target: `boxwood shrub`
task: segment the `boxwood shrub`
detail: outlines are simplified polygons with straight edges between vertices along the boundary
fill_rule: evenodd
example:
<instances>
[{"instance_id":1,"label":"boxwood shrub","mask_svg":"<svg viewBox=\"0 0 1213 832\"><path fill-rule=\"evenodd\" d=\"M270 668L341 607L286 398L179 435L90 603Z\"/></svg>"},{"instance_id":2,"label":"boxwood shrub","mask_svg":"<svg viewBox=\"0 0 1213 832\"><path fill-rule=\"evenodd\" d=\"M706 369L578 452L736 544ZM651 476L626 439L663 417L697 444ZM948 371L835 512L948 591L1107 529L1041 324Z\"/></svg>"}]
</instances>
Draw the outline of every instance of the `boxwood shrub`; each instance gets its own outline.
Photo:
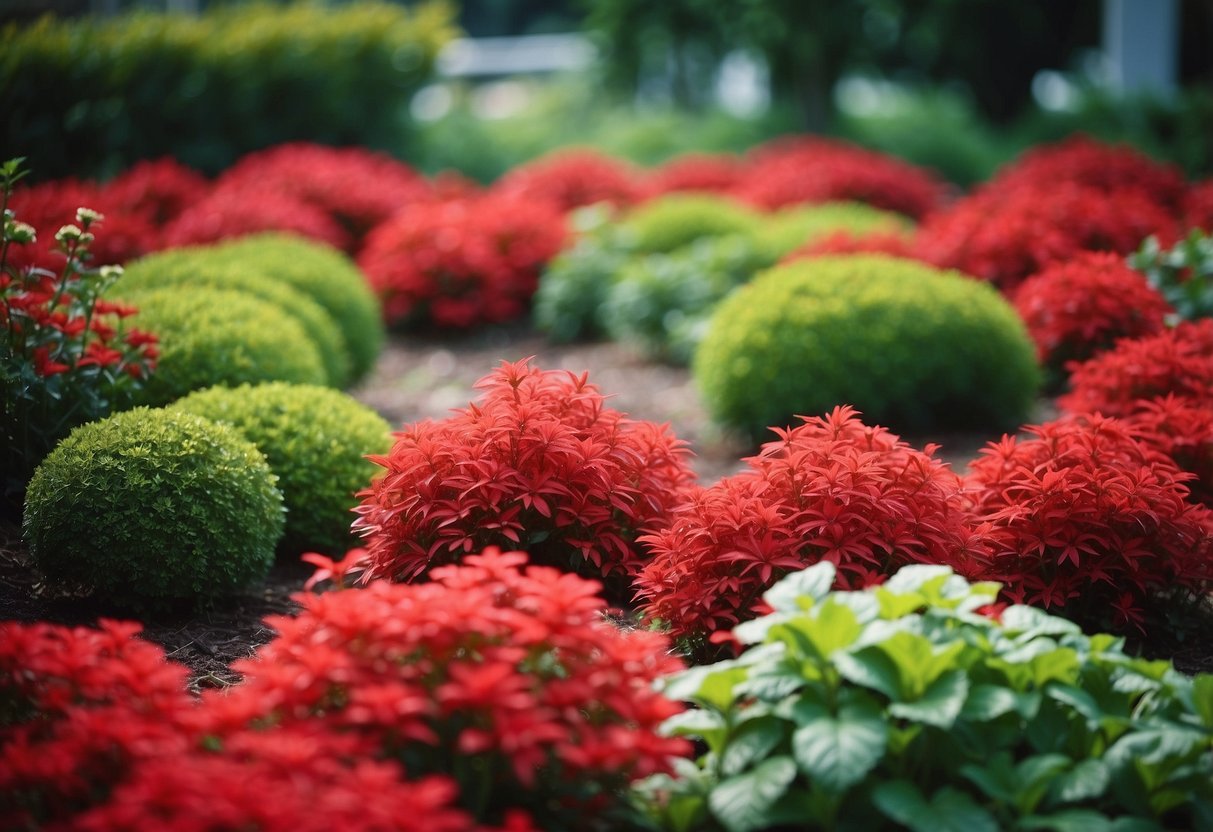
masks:
<instances>
[{"instance_id":1,"label":"boxwood shrub","mask_svg":"<svg viewBox=\"0 0 1213 832\"><path fill-rule=\"evenodd\" d=\"M697 193L675 193L645 203L628 214L622 222L623 231L630 237L636 250L644 252L671 252L700 238L753 231L762 223L761 215L741 203L726 197Z\"/></svg>"},{"instance_id":2,"label":"boxwood shrub","mask_svg":"<svg viewBox=\"0 0 1213 832\"><path fill-rule=\"evenodd\" d=\"M771 426L786 426L795 415L818 415L839 404L853 404L867 420L903 431L972 427L999 430L1019 425L1029 413L1041 380L1033 345L1013 308L989 285L911 261L876 255L828 257L791 263L765 272L721 302L693 359L694 374L710 413L720 423L758 438Z\"/></svg>"},{"instance_id":3,"label":"boxwood shrub","mask_svg":"<svg viewBox=\"0 0 1213 832\"><path fill-rule=\"evenodd\" d=\"M159 335L161 352L157 367L140 393L141 404L164 405L194 390L218 384L235 385L277 380L323 385L327 378L317 347L295 318L271 303L240 291L197 287L185 292L170 287L137 294L139 311L131 320L136 327Z\"/></svg>"},{"instance_id":4,"label":"boxwood shrub","mask_svg":"<svg viewBox=\"0 0 1213 832\"><path fill-rule=\"evenodd\" d=\"M754 232L755 239L767 248L773 262L801 247L829 235L844 232L856 236L874 233L910 234L915 224L899 213L882 210L860 202L830 202L821 204L791 207L775 212Z\"/></svg>"},{"instance_id":5,"label":"boxwood shrub","mask_svg":"<svg viewBox=\"0 0 1213 832\"><path fill-rule=\"evenodd\" d=\"M77 428L38 466L27 491L23 530L36 566L53 585L89 588L99 597L134 606L155 606L180 599L197 602L233 592L266 574L284 525L282 496L262 453L235 430L189 413L140 407Z\"/></svg>"},{"instance_id":6,"label":"boxwood shrub","mask_svg":"<svg viewBox=\"0 0 1213 832\"><path fill-rule=\"evenodd\" d=\"M327 384L341 388L350 381L351 361L345 340L331 315L310 297L264 273L234 261L216 261L207 255L210 249L199 247L175 249L153 254L128 264L122 277L109 291L115 297L135 299L143 292L160 288L209 287L243 292L273 304L297 320L314 343L324 366Z\"/></svg>"},{"instance_id":7,"label":"boxwood shrub","mask_svg":"<svg viewBox=\"0 0 1213 832\"><path fill-rule=\"evenodd\" d=\"M265 455L283 493L287 511L286 528L279 550L290 555L307 550L342 554L355 543L350 533L356 492L369 486L373 475L382 470L366 458L368 454L385 454L392 445L391 427L380 415L344 393L323 387L276 382L232 388L216 387L195 392L173 404L172 409L192 413L234 427Z\"/></svg>"}]
</instances>

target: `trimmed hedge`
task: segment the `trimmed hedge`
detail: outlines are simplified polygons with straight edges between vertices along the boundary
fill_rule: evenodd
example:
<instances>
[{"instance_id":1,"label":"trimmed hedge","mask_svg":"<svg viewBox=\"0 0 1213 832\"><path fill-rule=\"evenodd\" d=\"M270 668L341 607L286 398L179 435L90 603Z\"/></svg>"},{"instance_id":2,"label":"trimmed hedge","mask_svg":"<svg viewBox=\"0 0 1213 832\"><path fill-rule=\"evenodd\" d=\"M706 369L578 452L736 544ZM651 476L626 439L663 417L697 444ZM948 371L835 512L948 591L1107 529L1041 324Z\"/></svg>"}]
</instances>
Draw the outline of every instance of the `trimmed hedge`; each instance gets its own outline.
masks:
<instances>
[{"instance_id":1,"label":"trimmed hedge","mask_svg":"<svg viewBox=\"0 0 1213 832\"><path fill-rule=\"evenodd\" d=\"M200 170L216 174L243 153L282 142L303 139L332 144L356 144L387 149L400 146L409 95L426 80L438 50L454 34L452 6L435 1L410 9L378 0L360 0L337 8L319 4L254 4L217 7L197 16L140 12L109 19L89 18L61 21L48 16L27 27L9 26L0 31L0 147L27 155L39 177L111 173L141 159L169 155Z\"/></svg>"},{"instance_id":2,"label":"trimmed hedge","mask_svg":"<svg viewBox=\"0 0 1213 832\"><path fill-rule=\"evenodd\" d=\"M1013 308L990 285L912 261L871 255L828 257L792 263L765 272L721 302L694 357L694 374L708 409L718 422L760 439L768 427L789 425L795 415L817 415L843 403L857 407L869 423L886 425L900 431L974 427L1008 430L1024 422L1041 381L1034 346Z\"/></svg>"},{"instance_id":3,"label":"trimmed hedge","mask_svg":"<svg viewBox=\"0 0 1213 832\"><path fill-rule=\"evenodd\" d=\"M51 583L71 588L84 587L107 600L138 606L156 606L170 600L201 601L235 591L268 573L283 526L282 496L261 452L235 430L188 413L138 408L78 427L41 463L30 483L25 503L24 534L36 565Z\"/></svg>"}]
</instances>

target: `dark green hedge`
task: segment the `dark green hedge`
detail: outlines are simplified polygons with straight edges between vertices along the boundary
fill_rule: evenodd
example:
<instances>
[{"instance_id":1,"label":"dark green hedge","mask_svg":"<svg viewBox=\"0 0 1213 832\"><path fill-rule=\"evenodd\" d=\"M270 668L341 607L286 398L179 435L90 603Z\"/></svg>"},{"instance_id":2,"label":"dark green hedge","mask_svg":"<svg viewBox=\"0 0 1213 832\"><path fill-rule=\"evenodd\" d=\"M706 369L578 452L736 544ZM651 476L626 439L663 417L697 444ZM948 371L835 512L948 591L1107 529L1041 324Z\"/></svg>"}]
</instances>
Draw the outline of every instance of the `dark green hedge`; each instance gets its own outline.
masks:
<instances>
[{"instance_id":1,"label":"dark green hedge","mask_svg":"<svg viewBox=\"0 0 1213 832\"><path fill-rule=\"evenodd\" d=\"M377 0L362 0L342 6L258 4L219 8L197 17L140 12L115 18L62 21L47 17L30 26L7 25L0 34L0 158L24 154L39 178L87 174L104 177L140 159L169 155L208 173L217 173L244 152L293 139L384 148L398 147L407 125L407 105L412 92L428 77L437 51L454 33L452 7L435 1L410 9Z\"/></svg>"}]
</instances>

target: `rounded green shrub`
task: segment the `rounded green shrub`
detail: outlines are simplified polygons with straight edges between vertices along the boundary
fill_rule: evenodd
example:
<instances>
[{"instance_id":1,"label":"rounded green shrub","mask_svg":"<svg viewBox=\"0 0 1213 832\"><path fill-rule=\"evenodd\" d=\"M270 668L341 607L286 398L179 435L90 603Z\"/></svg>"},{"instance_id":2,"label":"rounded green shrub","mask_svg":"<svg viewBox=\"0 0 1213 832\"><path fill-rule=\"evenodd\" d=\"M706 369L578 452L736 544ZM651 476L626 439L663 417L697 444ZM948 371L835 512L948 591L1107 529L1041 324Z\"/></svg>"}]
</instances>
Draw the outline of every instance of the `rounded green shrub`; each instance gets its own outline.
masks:
<instances>
[{"instance_id":1,"label":"rounded green shrub","mask_svg":"<svg viewBox=\"0 0 1213 832\"><path fill-rule=\"evenodd\" d=\"M138 293L138 312L131 321L138 328L159 335L161 351L157 366L141 393L142 404L163 405L192 391L218 384L235 385L277 380L311 384L325 384L326 374L317 348L297 320L278 307L243 292L199 287L184 291L170 287Z\"/></svg>"},{"instance_id":2,"label":"rounded green shrub","mask_svg":"<svg viewBox=\"0 0 1213 832\"><path fill-rule=\"evenodd\" d=\"M800 205L775 212L754 234L757 243L766 248L773 262L802 246L823 237L840 232L858 235L873 233L909 234L915 225L903 215L857 202L832 202L813 205Z\"/></svg>"},{"instance_id":3,"label":"rounded green shrub","mask_svg":"<svg viewBox=\"0 0 1213 832\"><path fill-rule=\"evenodd\" d=\"M532 317L537 328L545 332L551 340L562 343L601 336L604 330L600 310L613 282L634 253L624 244L615 228L603 228L594 233L584 235L550 262L541 276L532 304Z\"/></svg>"},{"instance_id":4,"label":"rounded green shrub","mask_svg":"<svg viewBox=\"0 0 1213 832\"><path fill-rule=\"evenodd\" d=\"M278 480L287 507L286 529L279 550L290 555L309 550L343 554L354 542L350 532L356 492L367 487L380 468L366 458L368 454L385 454L392 445L390 425L371 409L339 391L317 386L270 383L232 388L217 387L198 391L174 403L171 409L185 411L234 427L265 455Z\"/></svg>"},{"instance_id":5,"label":"rounded green shrub","mask_svg":"<svg viewBox=\"0 0 1213 832\"><path fill-rule=\"evenodd\" d=\"M24 532L34 562L49 581L61 586L90 588L95 594L121 603L144 607L175 600L202 601L231 593L266 575L284 526L282 495L263 455L234 429L185 412L138 408L78 427L40 464L30 483L25 501Z\"/></svg>"},{"instance_id":6,"label":"rounded green shrub","mask_svg":"<svg viewBox=\"0 0 1213 832\"><path fill-rule=\"evenodd\" d=\"M241 291L276 305L298 321L316 345L325 369L328 385L343 388L351 379L351 360L345 340L331 315L311 298L292 287L242 263L224 260L216 262L205 247L187 247L152 254L128 264L122 277L110 290L110 296L130 299L136 304L139 293L162 288L196 287L200 286Z\"/></svg>"},{"instance_id":7,"label":"rounded green shrub","mask_svg":"<svg viewBox=\"0 0 1213 832\"><path fill-rule=\"evenodd\" d=\"M1033 345L1014 309L988 284L908 260L868 255L824 258L790 263L765 272L721 302L693 359L695 377L709 411L718 422L760 438L768 427L788 425L796 415L818 415L839 404L851 404L865 414L865 421L903 431L972 427L995 429L1016 427L1027 417L1041 380Z\"/></svg>"},{"instance_id":8,"label":"rounded green shrub","mask_svg":"<svg viewBox=\"0 0 1213 832\"><path fill-rule=\"evenodd\" d=\"M749 235L730 235L724 237L704 238L672 253L635 257L623 264L610 284L599 311L604 326L611 339L634 345L649 357L682 365L688 364L716 304L759 271L774 264L763 248L755 244Z\"/></svg>"},{"instance_id":9,"label":"rounded green shrub","mask_svg":"<svg viewBox=\"0 0 1213 832\"><path fill-rule=\"evenodd\" d=\"M351 361L352 381L360 380L372 369L385 342L385 328L379 302L362 273L350 258L332 247L289 234L268 233L247 236L217 245L214 255L217 260L230 260L286 283L310 297L331 315L344 337Z\"/></svg>"},{"instance_id":10,"label":"rounded green shrub","mask_svg":"<svg viewBox=\"0 0 1213 832\"><path fill-rule=\"evenodd\" d=\"M697 193L678 193L656 199L644 204L627 215L622 223L624 232L631 240L636 250L649 253L670 252L701 238L755 231L762 223L762 215L729 198Z\"/></svg>"}]
</instances>

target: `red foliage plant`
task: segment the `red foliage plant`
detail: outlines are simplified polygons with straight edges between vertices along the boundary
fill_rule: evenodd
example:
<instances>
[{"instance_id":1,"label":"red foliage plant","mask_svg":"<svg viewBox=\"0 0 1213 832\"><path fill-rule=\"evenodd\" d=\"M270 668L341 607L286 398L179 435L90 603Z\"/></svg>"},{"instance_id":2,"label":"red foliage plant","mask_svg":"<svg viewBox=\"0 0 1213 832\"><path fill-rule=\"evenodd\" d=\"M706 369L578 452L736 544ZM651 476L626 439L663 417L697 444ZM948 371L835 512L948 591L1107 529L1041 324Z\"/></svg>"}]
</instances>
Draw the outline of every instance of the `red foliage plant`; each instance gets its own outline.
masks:
<instances>
[{"instance_id":1,"label":"red foliage plant","mask_svg":"<svg viewBox=\"0 0 1213 832\"><path fill-rule=\"evenodd\" d=\"M1091 186L1069 182L1026 184L1012 188L985 187L926 220L917 233L918 256L942 268L953 268L996 284L1009 293L1028 276L1040 272L1056 261L1070 260L1082 251L1109 251L1125 255L1136 250L1147 236L1158 235L1165 247L1177 239L1177 223L1172 214L1135 188L1109 192Z\"/></svg>"},{"instance_id":2,"label":"red foliage plant","mask_svg":"<svg viewBox=\"0 0 1213 832\"><path fill-rule=\"evenodd\" d=\"M739 158L728 154L686 153L664 163L650 172L647 178L648 189L653 196L674 192L687 191L726 193L740 186L745 181L746 167Z\"/></svg>"},{"instance_id":3,"label":"red foliage plant","mask_svg":"<svg viewBox=\"0 0 1213 832\"><path fill-rule=\"evenodd\" d=\"M163 245L168 248L210 243L267 231L291 232L345 250L351 246L350 237L342 226L324 211L293 196L274 191L255 192L230 188L216 188L205 198L186 209L164 228Z\"/></svg>"},{"instance_id":4,"label":"red foliage plant","mask_svg":"<svg viewBox=\"0 0 1213 832\"><path fill-rule=\"evenodd\" d=\"M477 324L508 321L526 313L543 265L560 251L568 234L562 214L548 202L491 194L479 197L407 207L373 230L356 260L383 301L384 313L390 325L429 324L439 327L466 328Z\"/></svg>"},{"instance_id":5,"label":"red foliage plant","mask_svg":"<svg viewBox=\"0 0 1213 832\"><path fill-rule=\"evenodd\" d=\"M1166 316L1174 310L1142 274L1130 268L1121 256L1109 253L1085 252L1068 261L1058 262L1025 280L1014 290L1013 303L1036 344L1039 361L1060 372L1070 360L1082 361L1112 346L1118 339L1153 334L1164 329Z\"/></svg>"},{"instance_id":6,"label":"red foliage plant","mask_svg":"<svg viewBox=\"0 0 1213 832\"><path fill-rule=\"evenodd\" d=\"M783 575L826 559L838 565L838 587L852 589L874 584L908 563L947 563L963 574L972 574L986 552L981 534L969 526L959 477L933 456L934 446L918 452L884 428L865 426L851 407L840 407L823 417L809 418L791 430L776 430L780 440L765 445L758 456L748 459L749 470L692 493L665 528L642 537L653 557L634 581L647 614L669 625L674 636L692 643L758 615L761 593Z\"/></svg>"},{"instance_id":7,"label":"red foliage plant","mask_svg":"<svg viewBox=\"0 0 1213 832\"><path fill-rule=\"evenodd\" d=\"M638 172L622 161L590 149L568 149L554 152L512 169L493 185L493 192L525 201L546 201L562 212L605 201L617 207L629 206L643 199L646 192Z\"/></svg>"},{"instance_id":8,"label":"red foliage plant","mask_svg":"<svg viewBox=\"0 0 1213 832\"><path fill-rule=\"evenodd\" d=\"M1182 321L1175 327L1151 336L1123 340L1113 348L1071 369L1070 392L1059 399L1060 408L1073 413L1099 413L1109 416L1128 416L1138 409L1141 401L1156 399L1171 394L1205 407L1213 407L1213 318L1192 322Z\"/></svg>"},{"instance_id":9,"label":"red foliage plant","mask_svg":"<svg viewBox=\"0 0 1213 832\"><path fill-rule=\"evenodd\" d=\"M356 738L355 749L365 756L397 760L412 778L452 772L464 807L482 822L500 822L508 810L529 814L540 829L611 829L620 789L633 779L668 770L670 758L690 751L684 740L658 736L657 725L682 709L652 688L658 676L682 668L662 635L647 631L624 632L604 620L598 584L548 567L528 565L525 553L490 550L431 572L432 582L406 586L376 580L364 589L301 598L304 608L298 617L273 617L266 622L281 634L254 658L235 664L247 680L222 701L230 722L268 722L286 728L320 722L335 734Z\"/></svg>"},{"instance_id":10,"label":"red foliage plant","mask_svg":"<svg viewBox=\"0 0 1213 832\"><path fill-rule=\"evenodd\" d=\"M924 170L886 155L834 140L818 138L792 138L778 140L759 147L751 153L745 180L734 192L738 198L767 209L773 209L797 203L821 203L835 201L859 201L921 220L939 206L945 192L943 183Z\"/></svg>"},{"instance_id":11,"label":"red foliage plant","mask_svg":"<svg viewBox=\"0 0 1213 832\"><path fill-rule=\"evenodd\" d=\"M1186 229L1202 229L1208 234L1213 234L1213 179L1207 179L1192 185L1185 198L1182 227Z\"/></svg>"},{"instance_id":12,"label":"red foliage plant","mask_svg":"<svg viewBox=\"0 0 1213 832\"><path fill-rule=\"evenodd\" d=\"M798 260L829 255L877 253L905 259L919 259L914 239L911 235L883 232L871 232L860 234L844 231L836 231L814 239L789 253L780 263L786 263Z\"/></svg>"},{"instance_id":13,"label":"red foliage plant","mask_svg":"<svg viewBox=\"0 0 1213 832\"><path fill-rule=\"evenodd\" d=\"M1171 602L1206 592L1213 577L1211 539L1213 516L1205 507L1188 502L1187 476L1169 459L1136 440L1128 426L1116 419L1092 415L1074 416L1027 428L1028 438L1005 437L1001 442L991 443L971 466L967 482L977 519L988 524L993 553L986 578L1002 582L1008 600L1045 607L1089 625L1142 628L1148 603L1164 598Z\"/></svg>"},{"instance_id":14,"label":"red foliage plant","mask_svg":"<svg viewBox=\"0 0 1213 832\"><path fill-rule=\"evenodd\" d=\"M104 205L107 213L135 214L145 218L158 230L174 219L188 207L200 201L209 193L211 183L201 174L169 157L137 163L102 186L98 205Z\"/></svg>"},{"instance_id":15,"label":"red foliage plant","mask_svg":"<svg viewBox=\"0 0 1213 832\"><path fill-rule=\"evenodd\" d=\"M1185 197L1186 184L1180 169L1174 165L1157 162L1129 145L1111 145L1080 134L1059 142L1035 146L1002 170L987 184L990 189L1000 191L1025 186L1035 189L1051 187L1063 182L1079 184L1111 194L1132 190L1173 214L1180 209Z\"/></svg>"},{"instance_id":16,"label":"red foliage plant","mask_svg":"<svg viewBox=\"0 0 1213 832\"><path fill-rule=\"evenodd\" d=\"M278 145L245 155L221 176L215 186L247 195L272 192L296 199L325 213L349 234L351 252L355 252L366 233L405 206L415 202L431 200L430 187L426 180L410 167L386 155L361 148L339 148L303 142Z\"/></svg>"},{"instance_id":17,"label":"red foliage plant","mask_svg":"<svg viewBox=\"0 0 1213 832\"><path fill-rule=\"evenodd\" d=\"M631 419L605 405L603 395L582 375L530 367L528 358L515 364L505 363L477 384L484 393L480 401L439 422L426 421L405 427L386 456L369 457L387 470L363 494L354 528L365 537L369 576L409 581L490 545L523 547L539 562L607 581L614 596L618 580L626 581L643 563L635 538L641 531L664 520L693 478L683 445L662 425Z\"/></svg>"},{"instance_id":18,"label":"red foliage plant","mask_svg":"<svg viewBox=\"0 0 1213 832\"><path fill-rule=\"evenodd\" d=\"M29 187L18 186L13 192L9 204L19 218L41 231L36 242L11 249L8 255L8 263L17 268L35 267L58 273L62 270L66 257L55 249L54 231L62 226L76 222L76 210L84 205L105 215L105 233L99 236L90 247L92 265L119 265L155 250L160 246L160 234L148 216L141 211L109 207L105 192L93 183L74 179L52 180Z\"/></svg>"}]
</instances>

